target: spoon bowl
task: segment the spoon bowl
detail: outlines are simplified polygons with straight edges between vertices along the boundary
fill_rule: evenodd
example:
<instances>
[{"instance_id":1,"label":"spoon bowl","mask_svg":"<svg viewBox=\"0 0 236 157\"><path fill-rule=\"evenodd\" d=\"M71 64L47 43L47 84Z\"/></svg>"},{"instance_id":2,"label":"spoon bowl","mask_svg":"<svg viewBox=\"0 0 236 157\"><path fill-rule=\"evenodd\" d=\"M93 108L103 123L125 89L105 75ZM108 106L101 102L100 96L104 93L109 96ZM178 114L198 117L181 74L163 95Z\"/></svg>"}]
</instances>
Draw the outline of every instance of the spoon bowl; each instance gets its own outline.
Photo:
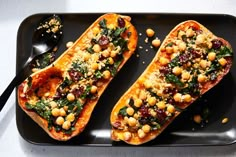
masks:
<instances>
[{"instance_id":1,"label":"spoon bowl","mask_svg":"<svg viewBox=\"0 0 236 157\"><path fill-rule=\"evenodd\" d=\"M32 49L31 54L29 58L26 63L27 64L33 60L36 57L52 50L58 43L62 34L62 22L59 16L57 15L53 15L46 19L41 23L39 25L36 29L33 35L32 40Z\"/></svg>"},{"instance_id":2,"label":"spoon bowl","mask_svg":"<svg viewBox=\"0 0 236 157\"><path fill-rule=\"evenodd\" d=\"M11 94L14 88L27 78L31 73L31 63L35 58L48 52L55 48L59 41L62 35L62 22L59 16L55 15L49 17L42 21L36 29L33 34L32 41L32 47L30 55L28 59L21 70L19 71L5 90L0 97L0 111L1 111Z\"/></svg>"}]
</instances>

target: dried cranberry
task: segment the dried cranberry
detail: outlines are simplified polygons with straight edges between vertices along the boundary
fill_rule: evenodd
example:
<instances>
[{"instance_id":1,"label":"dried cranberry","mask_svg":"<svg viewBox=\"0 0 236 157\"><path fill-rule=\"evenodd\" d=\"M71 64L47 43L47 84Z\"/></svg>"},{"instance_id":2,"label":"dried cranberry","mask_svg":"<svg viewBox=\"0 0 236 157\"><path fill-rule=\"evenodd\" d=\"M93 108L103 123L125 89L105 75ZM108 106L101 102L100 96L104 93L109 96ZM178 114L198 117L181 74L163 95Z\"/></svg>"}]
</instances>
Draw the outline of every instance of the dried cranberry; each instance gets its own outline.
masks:
<instances>
[{"instance_id":1,"label":"dried cranberry","mask_svg":"<svg viewBox=\"0 0 236 157\"><path fill-rule=\"evenodd\" d=\"M197 35L200 34L202 34L203 31L199 29L195 31Z\"/></svg>"},{"instance_id":2,"label":"dried cranberry","mask_svg":"<svg viewBox=\"0 0 236 157\"><path fill-rule=\"evenodd\" d=\"M145 117L140 117L139 119L139 123L142 125L146 124L150 121Z\"/></svg>"},{"instance_id":3,"label":"dried cranberry","mask_svg":"<svg viewBox=\"0 0 236 157\"><path fill-rule=\"evenodd\" d=\"M144 105L142 105L139 110L140 114L141 112L142 117L146 117L150 116L150 115L148 111L148 107L147 107Z\"/></svg>"},{"instance_id":4,"label":"dried cranberry","mask_svg":"<svg viewBox=\"0 0 236 157\"><path fill-rule=\"evenodd\" d=\"M200 58L201 56L200 52L195 50L196 49L190 49L189 51L191 54L193 58Z\"/></svg>"},{"instance_id":5,"label":"dried cranberry","mask_svg":"<svg viewBox=\"0 0 236 157\"><path fill-rule=\"evenodd\" d=\"M123 18L119 17L118 20L118 26L121 28L125 27L125 22Z\"/></svg>"},{"instance_id":6,"label":"dried cranberry","mask_svg":"<svg viewBox=\"0 0 236 157\"><path fill-rule=\"evenodd\" d=\"M121 127L121 122L119 121L117 121L113 123L113 127L117 129Z\"/></svg>"},{"instance_id":7,"label":"dried cranberry","mask_svg":"<svg viewBox=\"0 0 236 157\"><path fill-rule=\"evenodd\" d=\"M160 71L159 69L160 73L167 75L165 74L170 74L172 70L171 69L171 68L167 66L164 66L160 67Z\"/></svg>"},{"instance_id":8,"label":"dried cranberry","mask_svg":"<svg viewBox=\"0 0 236 157\"><path fill-rule=\"evenodd\" d=\"M219 40L217 39L215 39L211 41L212 43L212 48L215 49L219 49L223 43Z\"/></svg>"},{"instance_id":9,"label":"dried cranberry","mask_svg":"<svg viewBox=\"0 0 236 157\"><path fill-rule=\"evenodd\" d=\"M190 60L190 55L186 53L183 54L179 56L179 60L180 64L188 63L186 62Z\"/></svg>"},{"instance_id":10,"label":"dried cranberry","mask_svg":"<svg viewBox=\"0 0 236 157\"><path fill-rule=\"evenodd\" d=\"M165 119L167 116L165 112L163 111L165 110L158 109L156 110L157 116L157 118L161 124L164 123Z\"/></svg>"},{"instance_id":11,"label":"dried cranberry","mask_svg":"<svg viewBox=\"0 0 236 157\"><path fill-rule=\"evenodd\" d=\"M109 38L104 35L100 37L98 41L98 43L102 48L106 48L108 46L109 42Z\"/></svg>"},{"instance_id":12,"label":"dried cranberry","mask_svg":"<svg viewBox=\"0 0 236 157\"><path fill-rule=\"evenodd\" d=\"M61 93L57 91L54 97L54 99L60 99L62 97Z\"/></svg>"},{"instance_id":13,"label":"dried cranberry","mask_svg":"<svg viewBox=\"0 0 236 157\"><path fill-rule=\"evenodd\" d=\"M84 87L82 85L81 87L73 89L72 92L78 99L81 95L82 95L84 91Z\"/></svg>"},{"instance_id":14,"label":"dried cranberry","mask_svg":"<svg viewBox=\"0 0 236 157\"><path fill-rule=\"evenodd\" d=\"M75 82L79 80L81 76L82 78L83 74L80 72L76 70L71 69L73 70L68 71L69 75L73 82L74 81Z\"/></svg>"},{"instance_id":15,"label":"dried cranberry","mask_svg":"<svg viewBox=\"0 0 236 157\"><path fill-rule=\"evenodd\" d=\"M171 88L165 88L163 91L164 94L170 94L175 95L173 94L177 93L177 89L173 88L175 89Z\"/></svg>"}]
</instances>

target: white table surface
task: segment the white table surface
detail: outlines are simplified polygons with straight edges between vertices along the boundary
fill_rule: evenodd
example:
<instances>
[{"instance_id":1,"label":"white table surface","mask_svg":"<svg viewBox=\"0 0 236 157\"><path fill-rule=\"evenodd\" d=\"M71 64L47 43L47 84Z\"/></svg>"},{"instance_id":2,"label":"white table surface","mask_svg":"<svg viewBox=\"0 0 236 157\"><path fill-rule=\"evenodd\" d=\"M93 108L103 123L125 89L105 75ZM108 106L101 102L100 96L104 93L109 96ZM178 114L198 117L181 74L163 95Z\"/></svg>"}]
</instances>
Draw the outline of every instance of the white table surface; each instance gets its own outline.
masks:
<instances>
[{"instance_id":1,"label":"white table surface","mask_svg":"<svg viewBox=\"0 0 236 157\"><path fill-rule=\"evenodd\" d=\"M23 20L31 14L48 12L52 13L56 12L65 13L72 13L109 12L153 12L157 13L161 12L168 13L217 13L228 14L236 16L236 0L200 0L196 1L180 0L171 2L167 0L162 1L156 0L84 0L19 0L0 0L0 73L0 92L1 94L15 75L16 57L16 38L18 27ZM178 157L183 156L224 156L231 157L236 156L236 144L224 146L196 147L155 147L155 149L146 147L145 148L137 147L128 148L106 147L82 147L76 146L72 147L64 146L50 146L50 147L34 145L27 142L19 135L16 124L15 107L15 93L13 93L4 108L0 113L0 157L10 156L71 156L103 156L101 157L110 156L161 156L165 157L176 156Z\"/></svg>"}]
</instances>

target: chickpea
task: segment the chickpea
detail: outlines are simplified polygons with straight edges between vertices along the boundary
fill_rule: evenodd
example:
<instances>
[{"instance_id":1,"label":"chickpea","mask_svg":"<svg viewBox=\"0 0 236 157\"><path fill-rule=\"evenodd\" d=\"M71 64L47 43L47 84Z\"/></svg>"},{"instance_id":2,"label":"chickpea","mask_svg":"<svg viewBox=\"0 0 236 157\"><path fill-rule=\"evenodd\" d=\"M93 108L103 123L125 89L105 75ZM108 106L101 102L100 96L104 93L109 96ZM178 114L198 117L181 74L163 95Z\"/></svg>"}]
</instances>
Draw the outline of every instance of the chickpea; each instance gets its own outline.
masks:
<instances>
[{"instance_id":1,"label":"chickpea","mask_svg":"<svg viewBox=\"0 0 236 157\"><path fill-rule=\"evenodd\" d=\"M198 77L198 82L200 83L204 83L206 81L207 77L203 74L199 74Z\"/></svg>"},{"instance_id":2,"label":"chickpea","mask_svg":"<svg viewBox=\"0 0 236 157\"><path fill-rule=\"evenodd\" d=\"M207 65L207 61L205 60L201 60L199 64L201 65L199 66L203 69L206 69Z\"/></svg>"},{"instance_id":3,"label":"chickpea","mask_svg":"<svg viewBox=\"0 0 236 157\"><path fill-rule=\"evenodd\" d=\"M153 37L155 33L153 29L149 28L146 30L146 35L149 37Z\"/></svg>"},{"instance_id":4,"label":"chickpea","mask_svg":"<svg viewBox=\"0 0 236 157\"><path fill-rule=\"evenodd\" d=\"M110 53L110 57L114 58L115 56L116 58L117 52L117 51L112 50Z\"/></svg>"},{"instance_id":5,"label":"chickpea","mask_svg":"<svg viewBox=\"0 0 236 157\"><path fill-rule=\"evenodd\" d=\"M210 61L214 61L216 57L216 53L215 52L212 52L208 53L208 60Z\"/></svg>"},{"instance_id":6,"label":"chickpea","mask_svg":"<svg viewBox=\"0 0 236 157\"><path fill-rule=\"evenodd\" d=\"M65 112L64 108L60 108L60 116L66 116L66 110Z\"/></svg>"},{"instance_id":7,"label":"chickpea","mask_svg":"<svg viewBox=\"0 0 236 157\"><path fill-rule=\"evenodd\" d=\"M105 70L103 73L103 78L105 79L109 79L111 76L111 74L109 70Z\"/></svg>"},{"instance_id":8,"label":"chickpea","mask_svg":"<svg viewBox=\"0 0 236 157\"><path fill-rule=\"evenodd\" d=\"M72 93L68 93L67 96L67 100L71 102L75 100L75 95Z\"/></svg>"},{"instance_id":9,"label":"chickpea","mask_svg":"<svg viewBox=\"0 0 236 157\"><path fill-rule=\"evenodd\" d=\"M91 64L91 68L96 71L98 68L98 64L96 62Z\"/></svg>"},{"instance_id":10,"label":"chickpea","mask_svg":"<svg viewBox=\"0 0 236 157\"><path fill-rule=\"evenodd\" d=\"M179 47L175 45L173 47L173 52L176 53L179 51ZM175 55L176 55L176 54L175 53Z\"/></svg>"},{"instance_id":11,"label":"chickpea","mask_svg":"<svg viewBox=\"0 0 236 157\"><path fill-rule=\"evenodd\" d=\"M83 55L84 61L88 61L91 56L89 53L84 53Z\"/></svg>"},{"instance_id":12,"label":"chickpea","mask_svg":"<svg viewBox=\"0 0 236 157\"><path fill-rule=\"evenodd\" d=\"M185 32L181 30L178 32L178 38L181 39L182 39L182 36L185 35Z\"/></svg>"},{"instance_id":13,"label":"chickpea","mask_svg":"<svg viewBox=\"0 0 236 157\"><path fill-rule=\"evenodd\" d=\"M222 120L222 124L226 124L229 120L228 118L223 118Z\"/></svg>"},{"instance_id":14,"label":"chickpea","mask_svg":"<svg viewBox=\"0 0 236 157\"><path fill-rule=\"evenodd\" d=\"M101 50L101 48L99 44L95 44L92 49L94 49L92 50L96 53L99 53Z\"/></svg>"},{"instance_id":15,"label":"chickpea","mask_svg":"<svg viewBox=\"0 0 236 157\"><path fill-rule=\"evenodd\" d=\"M211 49L213 45L211 41L209 41L207 42L208 48L209 49Z\"/></svg>"},{"instance_id":16,"label":"chickpea","mask_svg":"<svg viewBox=\"0 0 236 157\"><path fill-rule=\"evenodd\" d=\"M126 116L124 118L125 123L128 123L129 118Z\"/></svg>"},{"instance_id":17,"label":"chickpea","mask_svg":"<svg viewBox=\"0 0 236 157\"><path fill-rule=\"evenodd\" d=\"M200 122L201 124L202 118L200 115L194 115L193 119L194 121L195 122L199 124Z\"/></svg>"},{"instance_id":18,"label":"chickpea","mask_svg":"<svg viewBox=\"0 0 236 157\"><path fill-rule=\"evenodd\" d=\"M63 106L63 109L66 111L68 111L68 106Z\"/></svg>"},{"instance_id":19,"label":"chickpea","mask_svg":"<svg viewBox=\"0 0 236 157\"><path fill-rule=\"evenodd\" d=\"M129 126L133 127L136 126L137 122L137 120L135 118L131 117L129 117L128 122Z\"/></svg>"},{"instance_id":20,"label":"chickpea","mask_svg":"<svg viewBox=\"0 0 236 157\"><path fill-rule=\"evenodd\" d=\"M181 74L182 72L182 68L178 67L174 67L172 70L173 73L177 76Z\"/></svg>"},{"instance_id":21,"label":"chickpea","mask_svg":"<svg viewBox=\"0 0 236 157\"><path fill-rule=\"evenodd\" d=\"M52 101L49 103L52 109L56 108L57 107L57 103L54 101Z\"/></svg>"},{"instance_id":22,"label":"chickpea","mask_svg":"<svg viewBox=\"0 0 236 157\"><path fill-rule=\"evenodd\" d=\"M147 96L144 90L141 90L139 94L139 98L142 100L144 100L148 97Z\"/></svg>"},{"instance_id":23,"label":"chickpea","mask_svg":"<svg viewBox=\"0 0 236 157\"><path fill-rule=\"evenodd\" d=\"M156 39L152 40L152 45L157 48L158 47L160 46L161 42L159 39Z\"/></svg>"},{"instance_id":24,"label":"chickpea","mask_svg":"<svg viewBox=\"0 0 236 157\"><path fill-rule=\"evenodd\" d=\"M156 98L154 97L149 97L148 100L147 100L150 106L154 106L156 103Z\"/></svg>"},{"instance_id":25,"label":"chickpea","mask_svg":"<svg viewBox=\"0 0 236 157\"><path fill-rule=\"evenodd\" d=\"M130 116L132 116L134 113L134 109L132 107L128 107L126 110L127 114Z\"/></svg>"},{"instance_id":26,"label":"chickpea","mask_svg":"<svg viewBox=\"0 0 236 157\"><path fill-rule=\"evenodd\" d=\"M220 65L224 67L227 63L227 60L223 58L221 58L217 61L221 64Z\"/></svg>"},{"instance_id":27,"label":"chickpea","mask_svg":"<svg viewBox=\"0 0 236 157\"><path fill-rule=\"evenodd\" d=\"M96 62L97 61L99 60L99 55L96 53L95 53L91 55L91 59Z\"/></svg>"},{"instance_id":28,"label":"chickpea","mask_svg":"<svg viewBox=\"0 0 236 157\"><path fill-rule=\"evenodd\" d=\"M196 37L196 44L199 45L205 42L205 36L206 35L200 34Z\"/></svg>"},{"instance_id":29,"label":"chickpea","mask_svg":"<svg viewBox=\"0 0 236 157\"><path fill-rule=\"evenodd\" d=\"M124 132L123 137L124 135L124 140L127 141L131 139L131 133L129 132Z\"/></svg>"},{"instance_id":30,"label":"chickpea","mask_svg":"<svg viewBox=\"0 0 236 157\"><path fill-rule=\"evenodd\" d=\"M166 53L168 54L172 54L173 52L173 47L169 46L167 46L166 49Z\"/></svg>"},{"instance_id":31,"label":"chickpea","mask_svg":"<svg viewBox=\"0 0 236 157\"><path fill-rule=\"evenodd\" d=\"M110 52L107 50L103 50L102 52L102 56L106 58L110 56Z\"/></svg>"},{"instance_id":32,"label":"chickpea","mask_svg":"<svg viewBox=\"0 0 236 157\"><path fill-rule=\"evenodd\" d=\"M181 52L184 51L185 51L186 47L186 43L184 42L180 42L178 46L178 47Z\"/></svg>"},{"instance_id":33,"label":"chickpea","mask_svg":"<svg viewBox=\"0 0 236 157\"><path fill-rule=\"evenodd\" d=\"M75 115L72 113L70 113L70 114L66 116L66 120L72 122L75 120Z\"/></svg>"},{"instance_id":34,"label":"chickpea","mask_svg":"<svg viewBox=\"0 0 236 157\"><path fill-rule=\"evenodd\" d=\"M70 41L66 43L66 48L70 48L74 43L71 41Z\"/></svg>"},{"instance_id":35,"label":"chickpea","mask_svg":"<svg viewBox=\"0 0 236 157\"><path fill-rule=\"evenodd\" d=\"M194 36L194 32L191 28L186 31L186 35L187 37L191 37Z\"/></svg>"},{"instance_id":36,"label":"chickpea","mask_svg":"<svg viewBox=\"0 0 236 157\"><path fill-rule=\"evenodd\" d=\"M136 119L140 118L138 117L140 116L136 113L132 116Z\"/></svg>"},{"instance_id":37,"label":"chickpea","mask_svg":"<svg viewBox=\"0 0 236 157\"><path fill-rule=\"evenodd\" d=\"M68 130L69 130L71 126L71 122L67 120L63 123L62 127L63 129Z\"/></svg>"},{"instance_id":38,"label":"chickpea","mask_svg":"<svg viewBox=\"0 0 236 157\"><path fill-rule=\"evenodd\" d=\"M156 117L157 113L152 109L150 111L150 115L154 117Z\"/></svg>"},{"instance_id":39,"label":"chickpea","mask_svg":"<svg viewBox=\"0 0 236 157\"><path fill-rule=\"evenodd\" d=\"M60 116L58 118L57 116L56 123L56 124L61 126L64 122L64 118Z\"/></svg>"},{"instance_id":40,"label":"chickpea","mask_svg":"<svg viewBox=\"0 0 236 157\"><path fill-rule=\"evenodd\" d=\"M169 62L169 60L168 59L164 57L160 57L159 61L162 66L163 64L163 66L168 64Z\"/></svg>"},{"instance_id":41,"label":"chickpea","mask_svg":"<svg viewBox=\"0 0 236 157\"><path fill-rule=\"evenodd\" d=\"M165 109L166 105L164 101L161 101L157 103L157 107L160 109Z\"/></svg>"},{"instance_id":42,"label":"chickpea","mask_svg":"<svg viewBox=\"0 0 236 157\"><path fill-rule=\"evenodd\" d=\"M173 97L176 103L177 102L182 102L182 94L178 93L176 93Z\"/></svg>"},{"instance_id":43,"label":"chickpea","mask_svg":"<svg viewBox=\"0 0 236 157\"><path fill-rule=\"evenodd\" d=\"M182 95L184 96L182 97L184 102L187 102L188 103L192 101L192 99L191 95L187 94L184 94L186 95Z\"/></svg>"},{"instance_id":44,"label":"chickpea","mask_svg":"<svg viewBox=\"0 0 236 157\"><path fill-rule=\"evenodd\" d=\"M147 135L145 133L141 128L140 130L139 128L138 133L139 138L143 138Z\"/></svg>"},{"instance_id":45,"label":"chickpea","mask_svg":"<svg viewBox=\"0 0 236 157\"><path fill-rule=\"evenodd\" d=\"M97 92L97 86L93 85L92 84L90 91L93 95L94 94Z\"/></svg>"},{"instance_id":46,"label":"chickpea","mask_svg":"<svg viewBox=\"0 0 236 157\"><path fill-rule=\"evenodd\" d=\"M135 99L134 102L134 106L138 108L141 107L142 103L142 100L140 99Z\"/></svg>"},{"instance_id":47,"label":"chickpea","mask_svg":"<svg viewBox=\"0 0 236 157\"><path fill-rule=\"evenodd\" d=\"M142 126L142 129L144 133L148 133L152 130L151 129L150 125L146 124Z\"/></svg>"},{"instance_id":48,"label":"chickpea","mask_svg":"<svg viewBox=\"0 0 236 157\"><path fill-rule=\"evenodd\" d=\"M173 105L169 104L167 107L167 111L170 113L174 113L175 111L175 107Z\"/></svg>"},{"instance_id":49,"label":"chickpea","mask_svg":"<svg viewBox=\"0 0 236 157\"><path fill-rule=\"evenodd\" d=\"M145 88L148 89L152 87L152 83L148 80L147 79L144 83Z\"/></svg>"},{"instance_id":50,"label":"chickpea","mask_svg":"<svg viewBox=\"0 0 236 157\"><path fill-rule=\"evenodd\" d=\"M181 73L183 74L181 76L183 80L189 80L190 78L190 73L186 71Z\"/></svg>"},{"instance_id":51,"label":"chickpea","mask_svg":"<svg viewBox=\"0 0 236 157\"><path fill-rule=\"evenodd\" d=\"M60 114L60 109L56 108L54 108L54 110L53 108L51 112L54 117L58 117Z\"/></svg>"},{"instance_id":52,"label":"chickpea","mask_svg":"<svg viewBox=\"0 0 236 157\"><path fill-rule=\"evenodd\" d=\"M111 65L115 64L114 63L114 61L112 57L109 57L108 59L108 63Z\"/></svg>"}]
</instances>

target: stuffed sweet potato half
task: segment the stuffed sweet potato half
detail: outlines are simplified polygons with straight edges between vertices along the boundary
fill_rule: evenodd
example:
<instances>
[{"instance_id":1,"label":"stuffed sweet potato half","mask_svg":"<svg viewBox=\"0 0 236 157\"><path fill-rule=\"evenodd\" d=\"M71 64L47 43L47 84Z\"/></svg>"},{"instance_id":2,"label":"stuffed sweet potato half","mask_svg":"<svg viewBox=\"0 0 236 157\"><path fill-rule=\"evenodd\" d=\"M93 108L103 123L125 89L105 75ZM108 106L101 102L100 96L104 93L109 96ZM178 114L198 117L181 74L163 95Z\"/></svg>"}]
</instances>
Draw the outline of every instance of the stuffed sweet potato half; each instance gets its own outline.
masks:
<instances>
[{"instance_id":1,"label":"stuffed sweet potato half","mask_svg":"<svg viewBox=\"0 0 236 157\"><path fill-rule=\"evenodd\" d=\"M229 71L232 64L232 59L233 53L230 44L225 40L216 36L201 24L193 20L189 20L181 23L174 28L165 38L157 53L152 61L142 74L136 81L119 100L112 110L110 117L110 121L112 126L111 139L115 141L123 141L129 144L138 145L145 143L156 138L181 112L184 109L190 105L197 99L217 84Z\"/></svg>"},{"instance_id":2,"label":"stuffed sweet potato half","mask_svg":"<svg viewBox=\"0 0 236 157\"><path fill-rule=\"evenodd\" d=\"M39 125L53 138L60 141L66 141L82 132L89 120L94 108L100 97L110 82L116 74L122 67L134 52L138 39L136 30L130 21L131 17L115 14L105 14L97 19L74 43L71 47L64 52L54 63L47 67L34 73L18 87L18 102L23 111L33 119Z\"/></svg>"}]
</instances>

